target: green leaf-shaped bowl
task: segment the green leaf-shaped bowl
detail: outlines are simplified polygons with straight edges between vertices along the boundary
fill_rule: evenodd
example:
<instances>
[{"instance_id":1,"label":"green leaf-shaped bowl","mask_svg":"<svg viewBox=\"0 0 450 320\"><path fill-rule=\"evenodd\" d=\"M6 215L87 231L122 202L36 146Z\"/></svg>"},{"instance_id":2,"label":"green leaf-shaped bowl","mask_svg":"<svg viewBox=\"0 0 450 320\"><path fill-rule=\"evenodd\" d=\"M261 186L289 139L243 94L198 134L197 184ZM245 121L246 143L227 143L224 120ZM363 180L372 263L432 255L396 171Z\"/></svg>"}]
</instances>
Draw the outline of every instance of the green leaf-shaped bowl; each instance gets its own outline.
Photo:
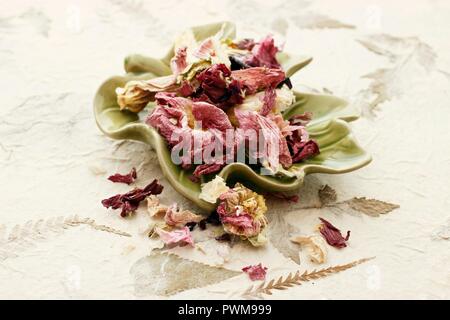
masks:
<instances>
[{"instance_id":1,"label":"green leaf-shaped bowl","mask_svg":"<svg viewBox=\"0 0 450 320\"><path fill-rule=\"evenodd\" d=\"M305 175L311 173L343 173L352 171L367 165L371 160L371 156L359 146L353 136L347 122L356 120L360 114L355 109L351 108L345 100L329 95L320 95L295 92L297 102L284 113L285 118L308 111L313 113L313 118L307 128L310 135L320 145L320 154L303 162L294 164L289 170L294 176L281 178L259 174L246 164L236 163L226 165L219 173L231 186L238 181L257 190L262 190L274 192L289 192L297 189L302 185ZM169 63L173 53L173 48L165 57L158 59L136 55L130 55L125 60L125 69L128 73L124 76L115 76L105 81L97 91L94 101L94 113L97 124L101 131L113 139L124 139L140 141L151 145L156 152L163 173L167 179L178 192L195 203L207 212L215 209L215 205L199 199L201 188L201 183L194 183L188 178L192 173L182 169L171 161L171 155L165 141L155 130L144 123L137 114L127 111L120 111L115 91L116 87L123 87L129 80L146 79L171 74ZM223 38L235 38L235 27L233 23L226 22L201 26L192 28L197 40L202 40L217 33L223 27ZM308 64L312 59L308 57L301 57L283 53L277 57L289 77Z\"/></svg>"}]
</instances>

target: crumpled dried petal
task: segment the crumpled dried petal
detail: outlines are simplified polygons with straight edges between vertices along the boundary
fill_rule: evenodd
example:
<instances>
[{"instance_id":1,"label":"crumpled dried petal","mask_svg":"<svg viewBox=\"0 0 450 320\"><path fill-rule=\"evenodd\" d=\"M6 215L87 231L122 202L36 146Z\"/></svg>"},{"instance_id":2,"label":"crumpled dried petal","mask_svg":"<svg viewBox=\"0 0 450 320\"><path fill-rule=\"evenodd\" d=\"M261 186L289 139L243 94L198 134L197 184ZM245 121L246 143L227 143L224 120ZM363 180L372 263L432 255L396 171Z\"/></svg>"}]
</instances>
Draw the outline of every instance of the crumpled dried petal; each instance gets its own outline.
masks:
<instances>
[{"instance_id":1,"label":"crumpled dried petal","mask_svg":"<svg viewBox=\"0 0 450 320\"><path fill-rule=\"evenodd\" d=\"M182 73L187 66L187 47L181 47L176 51L175 56L171 59L170 64L171 69L173 74L177 77L178 75Z\"/></svg>"},{"instance_id":2,"label":"crumpled dried petal","mask_svg":"<svg viewBox=\"0 0 450 320\"><path fill-rule=\"evenodd\" d=\"M168 209L168 207L164 205L160 204L160 202L159 198L155 195L150 195L147 199L147 210L151 218L152 217L164 217Z\"/></svg>"},{"instance_id":3,"label":"crumpled dried petal","mask_svg":"<svg viewBox=\"0 0 450 320\"><path fill-rule=\"evenodd\" d=\"M133 167L131 171L127 174L123 175L119 173L117 173L108 177L108 181L109 180L116 183L124 183L129 185L134 182L134 181L137 177L137 173L135 168Z\"/></svg>"},{"instance_id":4,"label":"crumpled dried petal","mask_svg":"<svg viewBox=\"0 0 450 320\"><path fill-rule=\"evenodd\" d=\"M251 53L245 61L248 64L254 67L282 68L276 58L276 54L280 51L278 47L275 46L273 36L269 35L251 47ZM250 47L248 44L245 46Z\"/></svg>"},{"instance_id":5,"label":"crumpled dried petal","mask_svg":"<svg viewBox=\"0 0 450 320\"><path fill-rule=\"evenodd\" d=\"M308 253L309 257L312 262L320 264L325 262L327 258L327 250L325 246L325 241L318 235L313 235L305 237L300 236L292 238L291 241L298 244L306 246L308 249Z\"/></svg>"},{"instance_id":6,"label":"crumpled dried petal","mask_svg":"<svg viewBox=\"0 0 450 320\"><path fill-rule=\"evenodd\" d=\"M289 120L290 126L288 126L286 131L291 131L291 133L286 136L287 143L291 154L293 163L296 163L316 155L320 153L319 146L315 141L310 139L307 131L304 126L310 121L311 117L311 113L304 113L306 114L297 115L293 117Z\"/></svg>"},{"instance_id":7,"label":"crumpled dried petal","mask_svg":"<svg viewBox=\"0 0 450 320\"><path fill-rule=\"evenodd\" d=\"M343 248L347 246L346 243L348 240L350 236L350 231L347 231L346 237L344 238L339 230L328 221L322 218L318 218L322 221L322 223L319 227L320 232L327 242L330 245L337 248Z\"/></svg>"},{"instance_id":8,"label":"crumpled dried petal","mask_svg":"<svg viewBox=\"0 0 450 320\"><path fill-rule=\"evenodd\" d=\"M218 175L215 178L201 186L201 192L199 196L199 198L210 203L216 203L217 199L221 196L220 195L228 191L230 189L229 188L226 184L224 179Z\"/></svg>"},{"instance_id":9,"label":"crumpled dried petal","mask_svg":"<svg viewBox=\"0 0 450 320\"><path fill-rule=\"evenodd\" d=\"M267 224L267 219L264 214L267 210L263 196L256 193L239 183L237 183L234 188L226 192L219 197L220 203L217 209L220 219L226 232L240 236L245 239L256 237L263 231Z\"/></svg>"},{"instance_id":10,"label":"crumpled dried petal","mask_svg":"<svg viewBox=\"0 0 450 320\"><path fill-rule=\"evenodd\" d=\"M203 153L207 147L218 145L225 148L223 141L226 131L233 128L225 112L210 103L202 102L194 102L189 99L181 97L177 97L170 93L158 93L155 97L158 105L148 117L146 122L153 127L165 138L169 145L169 147L173 147L182 141L196 141L199 143L191 143L186 146L190 149L183 156L181 160L183 168L189 168L199 154L205 163L198 166L194 172L194 176L198 176L218 171L226 164L220 159L205 159L206 155ZM201 128L197 126L201 124Z\"/></svg>"},{"instance_id":11,"label":"crumpled dried petal","mask_svg":"<svg viewBox=\"0 0 450 320\"><path fill-rule=\"evenodd\" d=\"M230 80L231 70L224 64L215 64L198 74L197 79L200 83L200 88L195 97L193 98L197 101L203 101L210 102L223 109L243 102L244 99L241 91L242 86L240 82L236 80Z\"/></svg>"},{"instance_id":12,"label":"crumpled dried petal","mask_svg":"<svg viewBox=\"0 0 450 320\"><path fill-rule=\"evenodd\" d=\"M173 74L168 76L160 77L148 80L134 80L126 83L125 87L116 88L117 100L120 110L127 109L133 112L140 112L148 103L154 99L155 93L164 91L169 92L177 91L178 86L176 83L176 78Z\"/></svg>"},{"instance_id":13,"label":"crumpled dried petal","mask_svg":"<svg viewBox=\"0 0 450 320\"><path fill-rule=\"evenodd\" d=\"M280 164L285 168L289 168L292 164L292 161L287 142L279 128L270 118L262 116L256 112L237 109L235 109L234 114L239 124L239 128L244 130L253 130L264 139L265 150L248 150L255 159L262 159L264 165L269 168L272 172L276 173L278 171ZM239 145L244 142L242 138L238 136L239 130L237 134L239 141ZM262 143L258 143L258 145L262 145Z\"/></svg>"},{"instance_id":14,"label":"crumpled dried petal","mask_svg":"<svg viewBox=\"0 0 450 320\"><path fill-rule=\"evenodd\" d=\"M152 182L142 189L136 188L124 194L118 194L109 198L102 200L102 205L107 208L117 209L121 208L121 216L125 217L136 210L138 207L140 202L150 195L156 195L162 193L163 187L156 178Z\"/></svg>"},{"instance_id":15,"label":"crumpled dried petal","mask_svg":"<svg viewBox=\"0 0 450 320\"><path fill-rule=\"evenodd\" d=\"M167 231L161 228L155 228L155 231L163 242L170 247L179 246L183 246L187 245L194 246L194 242L192 236L188 227L184 227L184 228L176 230L171 231Z\"/></svg>"},{"instance_id":16,"label":"crumpled dried petal","mask_svg":"<svg viewBox=\"0 0 450 320\"><path fill-rule=\"evenodd\" d=\"M186 224L194 222L197 223L201 221L204 217L200 215L195 214L188 210L181 210L176 203L170 206L166 211L164 219L167 225L174 227L184 227Z\"/></svg>"},{"instance_id":17,"label":"crumpled dried petal","mask_svg":"<svg viewBox=\"0 0 450 320\"><path fill-rule=\"evenodd\" d=\"M254 281L261 280L265 280L266 274L268 269L267 267L263 267L261 263L257 264L259 265L250 265L243 268L242 267L242 271L248 274L250 279L250 280Z\"/></svg>"},{"instance_id":18,"label":"crumpled dried petal","mask_svg":"<svg viewBox=\"0 0 450 320\"><path fill-rule=\"evenodd\" d=\"M266 116L274 109L276 100L276 92L274 88L270 87L265 90L265 93L263 99L263 105L260 111L261 116Z\"/></svg>"},{"instance_id":19,"label":"crumpled dried petal","mask_svg":"<svg viewBox=\"0 0 450 320\"><path fill-rule=\"evenodd\" d=\"M230 67L230 61L227 54L226 50L226 46L220 42L220 40L215 37L211 37L204 40L193 54L196 57L201 60L206 60L211 62L211 65L218 64L224 64L228 67Z\"/></svg>"},{"instance_id":20,"label":"crumpled dried petal","mask_svg":"<svg viewBox=\"0 0 450 320\"><path fill-rule=\"evenodd\" d=\"M285 74L283 70L279 69L274 69L263 67L254 67L250 68L232 71L231 78L240 82L241 83L246 95L250 95L260 90L263 90L269 87L275 87L281 82L285 79Z\"/></svg>"}]
</instances>

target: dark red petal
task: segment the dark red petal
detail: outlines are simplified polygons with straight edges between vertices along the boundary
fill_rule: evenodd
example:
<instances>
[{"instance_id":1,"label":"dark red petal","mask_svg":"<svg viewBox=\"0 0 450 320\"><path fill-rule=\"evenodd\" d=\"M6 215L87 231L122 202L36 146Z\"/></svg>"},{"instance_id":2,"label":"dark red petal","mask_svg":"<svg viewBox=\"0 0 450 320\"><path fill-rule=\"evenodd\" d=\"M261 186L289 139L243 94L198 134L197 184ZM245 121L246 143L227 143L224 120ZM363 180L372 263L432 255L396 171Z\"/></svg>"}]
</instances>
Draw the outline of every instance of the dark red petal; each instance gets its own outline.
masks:
<instances>
[{"instance_id":1,"label":"dark red petal","mask_svg":"<svg viewBox=\"0 0 450 320\"><path fill-rule=\"evenodd\" d=\"M102 200L102 205L107 208L117 209L121 208L121 216L125 217L136 210L138 207L140 202L150 195L156 195L161 193L164 187L155 179L143 189L136 188L124 194L119 194L106 199Z\"/></svg>"},{"instance_id":2,"label":"dark red petal","mask_svg":"<svg viewBox=\"0 0 450 320\"><path fill-rule=\"evenodd\" d=\"M322 221L321 227L320 225L319 230L320 232L327 242L330 245L337 248L343 248L347 246L346 243L348 240L350 236L350 231L347 231L347 234L345 238L342 235L339 229L338 229L334 226L328 221L322 218L318 218Z\"/></svg>"},{"instance_id":3,"label":"dark red petal","mask_svg":"<svg viewBox=\"0 0 450 320\"><path fill-rule=\"evenodd\" d=\"M108 181L109 180L116 183L124 183L129 185L130 184L137 178L137 173L135 168L133 167L131 171L127 174L124 175L117 173L108 177Z\"/></svg>"},{"instance_id":4,"label":"dark red petal","mask_svg":"<svg viewBox=\"0 0 450 320\"><path fill-rule=\"evenodd\" d=\"M211 164L202 164L196 167L196 168L193 173L194 176L199 177L203 175L204 175L216 172L220 170L224 165L225 167L225 163L215 163Z\"/></svg>"}]
</instances>

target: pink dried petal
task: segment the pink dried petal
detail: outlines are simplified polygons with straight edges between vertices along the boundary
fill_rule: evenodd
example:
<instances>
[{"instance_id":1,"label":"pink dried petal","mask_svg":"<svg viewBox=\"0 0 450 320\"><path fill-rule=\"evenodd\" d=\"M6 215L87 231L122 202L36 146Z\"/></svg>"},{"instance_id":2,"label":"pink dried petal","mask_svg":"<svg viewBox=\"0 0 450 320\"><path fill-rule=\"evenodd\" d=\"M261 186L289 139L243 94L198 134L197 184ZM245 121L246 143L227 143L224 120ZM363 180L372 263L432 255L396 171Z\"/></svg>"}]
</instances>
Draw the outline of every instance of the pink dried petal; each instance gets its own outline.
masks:
<instances>
[{"instance_id":1,"label":"pink dried petal","mask_svg":"<svg viewBox=\"0 0 450 320\"><path fill-rule=\"evenodd\" d=\"M268 162L270 167L275 170L278 168L278 164L282 164L286 169L292 165L292 161L286 140L277 125L271 120L253 111L235 109L235 115L239 123L239 128L245 130L255 130L259 137L261 132L266 146L266 150L257 150L260 152L255 153L256 150L250 150L250 152L254 158L259 158L264 157ZM276 149L272 144L278 144L278 155L271 153L271 150Z\"/></svg>"},{"instance_id":2,"label":"pink dried petal","mask_svg":"<svg viewBox=\"0 0 450 320\"><path fill-rule=\"evenodd\" d=\"M224 132L228 129L232 129L233 128L227 115L223 110L218 108L211 104L204 102L194 102L192 106L192 114L194 118L197 122L201 122L202 126L202 129L215 129Z\"/></svg>"},{"instance_id":3,"label":"pink dried petal","mask_svg":"<svg viewBox=\"0 0 450 320\"><path fill-rule=\"evenodd\" d=\"M285 73L280 69L272 69L264 67L253 67L248 69L234 70L232 71L231 78L240 82L242 87L245 91L246 95L250 95L260 90L263 90L269 87L275 87L281 82L285 79Z\"/></svg>"},{"instance_id":4,"label":"pink dried petal","mask_svg":"<svg viewBox=\"0 0 450 320\"><path fill-rule=\"evenodd\" d=\"M169 246L182 246L189 245L194 246L194 242L192 236L188 227L184 227L184 228L177 230L170 231L166 231L160 228L156 228L155 231L159 236L163 242Z\"/></svg>"},{"instance_id":5,"label":"pink dried petal","mask_svg":"<svg viewBox=\"0 0 450 320\"><path fill-rule=\"evenodd\" d=\"M232 225L237 228L253 228L253 219L250 215L246 214L242 214L238 215L230 215L222 216L221 220L223 224L228 224Z\"/></svg>"},{"instance_id":6,"label":"pink dried petal","mask_svg":"<svg viewBox=\"0 0 450 320\"><path fill-rule=\"evenodd\" d=\"M350 231L347 231L346 237L344 238L341 233L339 229L338 229L329 222L323 218L319 218L322 222L322 223L319 228L319 230L322 235L325 239L329 245L338 248L343 248L347 246L346 243L348 240L350 236Z\"/></svg>"},{"instance_id":7,"label":"pink dried petal","mask_svg":"<svg viewBox=\"0 0 450 320\"><path fill-rule=\"evenodd\" d=\"M276 96L276 92L274 88L270 87L266 89L263 99L263 105L260 111L261 116L266 116L271 112L275 105Z\"/></svg>"},{"instance_id":8,"label":"pink dried petal","mask_svg":"<svg viewBox=\"0 0 450 320\"><path fill-rule=\"evenodd\" d=\"M175 227L182 227L189 223L193 223L192 222L196 223L200 222L203 218L202 216L198 215L195 214L188 210L180 210L177 204L172 204L167 210L164 218L167 225Z\"/></svg>"},{"instance_id":9,"label":"pink dried petal","mask_svg":"<svg viewBox=\"0 0 450 320\"><path fill-rule=\"evenodd\" d=\"M178 90L178 92L181 96L186 97L187 97L193 94L194 92L195 91L193 87L189 82L185 80L185 81L182 82L180 87Z\"/></svg>"},{"instance_id":10,"label":"pink dried petal","mask_svg":"<svg viewBox=\"0 0 450 320\"><path fill-rule=\"evenodd\" d=\"M242 271L248 274L250 279L253 281L261 280L265 280L266 274L268 269L267 267L263 267L261 263L257 265L250 265L246 267L243 268Z\"/></svg>"},{"instance_id":11,"label":"pink dried petal","mask_svg":"<svg viewBox=\"0 0 450 320\"><path fill-rule=\"evenodd\" d=\"M273 37L269 35L263 39L251 48L251 55L247 58L245 62L250 65L256 67L281 68L281 67L276 58L276 54L280 51L278 47L275 46Z\"/></svg>"},{"instance_id":12,"label":"pink dried petal","mask_svg":"<svg viewBox=\"0 0 450 320\"><path fill-rule=\"evenodd\" d=\"M143 189L136 188L124 194L118 194L109 198L102 200L102 205L107 208L117 209L121 208L121 216L124 217L135 211L138 207L140 202L150 195L156 195L161 193L164 187L155 179Z\"/></svg>"},{"instance_id":13,"label":"pink dried petal","mask_svg":"<svg viewBox=\"0 0 450 320\"><path fill-rule=\"evenodd\" d=\"M131 171L127 174L124 175L117 173L108 177L108 181L109 180L116 183L124 183L130 185L137 177L137 173L135 168L133 167Z\"/></svg>"},{"instance_id":14,"label":"pink dried petal","mask_svg":"<svg viewBox=\"0 0 450 320\"><path fill-rule=\"evenodd\" d=\"M184 71L183 70L187 67L187 47L183 47L178 49L174 57L171 59L170 64L171 69L173 74L177 76Z\"/></svg>"},{"instance_id":15,"label":"pink dried petal","mask_svg":"<svg viewBox=\"0 0 450 320\"><path fill-rule=\"evenodd\" d=\"M208 59L210 56L212 49L213 51L214 45L212 38L207 38L209 39L204 40L200 45L194 52L193 55L198 58L201 59Z\"/></svg>"}]
</instances>

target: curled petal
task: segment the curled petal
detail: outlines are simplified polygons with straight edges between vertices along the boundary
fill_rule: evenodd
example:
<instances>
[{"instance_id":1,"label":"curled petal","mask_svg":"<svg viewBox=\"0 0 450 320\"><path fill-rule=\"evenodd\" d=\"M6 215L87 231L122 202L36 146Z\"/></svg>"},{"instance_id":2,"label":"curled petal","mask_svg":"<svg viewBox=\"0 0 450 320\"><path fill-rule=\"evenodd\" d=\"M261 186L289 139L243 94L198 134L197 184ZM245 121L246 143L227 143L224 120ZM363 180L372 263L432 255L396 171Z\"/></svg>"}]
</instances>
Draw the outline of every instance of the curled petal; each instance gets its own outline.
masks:
<instances>
[{"instance_id":1,"label":"curled petal","mask_svg":"<svg viewBox=\"0 0 450 320\"><path fill-rule=\"evenodd\" d=\"M177 88L175 76L172 75L166 76L148 80L134 81L130 81L126 83L125 87L116 89L117 99L118 104L121 110L127 109L133 112L138 112L145 108L148 103L154 99L155 93L165 91L175 91Z\"/></svg>"},{"instance_id":2,"label":"curled petal","mask_svg":"<svg viewBox=\"0 0 450 320\"><path fill-rule=\"evenodd\" d=\"M275 46L273 37L269 35L263 39L259 42L255 44L251 47L251 53L245 62L250 65L256 67L260 67L279 68L281 67L279 63L276 58L276 54L280 51L278 47Z\"/></svg>"},{"instance_id":3,"label":"curled petal","mask_svg":"<svg viewBox=\"0 0 450 320\"><path fill-rule=\"evenodd\" d=\"M252 68L237 70L232 71L231 78L240 82L247 95L252 94L260 90L263 90L269 87L275 87L281 82L285 79L285 73L280 69L272 69L264 67L254 67Z\"/></svg>"},{"instance_id":4,"label":"curled petal","mask_svg":"<svg viewBox=\"0 0 450 320\"><path fill-rule=\"evenodd\" d=\"M193 222L197 223L201 221L203 218L202 216L195 214L188 210L181 210L179 209L177 204L172 204L167 210L164 218L167 225L175 227L182 227L189 223Z\"/></svg>"},{"instance_id":5,"label":"curled petal","mask_svg":"<svg viewBox=\"0 0 450 320\"><path fill-rule=\"evenodd\" d=\"M185 227L179 230L167 231L161 228L155 228L155 231L159 236L162 241L169 246L183 246L188 245L193 246L194 244L192 237L192 236L188 227Z\"/></svg>"},{"instance_id":6,"label":"curled petal","mask_svg":"<svg viewBox=\"0 0 450 320\"><path fill-rule=\"evenodd\" d=\"M176 52L175 56L171 59L170 64L171 69L174 75L177 76L184 71L184 70L187 66L187 47L180 47Z\"/></svg>"},{"instance_id":7,"label":"curled petal","mask_svg":"<svg viewBox=\"0 0 450 320\"><path fill-rule=\"evenodd\" d=\"M134 182L134 181L137 177L137 173L135 168L133 167L131 171L127 174L123 175L124 174L117 173L108 177L108 181L109 180L116 183L124 183L129 185Z\"/></svg>"},{"instance_id":8,"label":"curled petal","mask_svg":"<svg viewBox=\"0 0 450 320\"><path fill-rule=\"evenodd\" d=\"M320 264L325 262L327 258L327 250L325 246L325 241L318 235L311 235L313 236L304 237L300 236L292 238L291 241L298 244L306 246L308 249L308 253L309 257L312 262Z\"/></svg>"},{"instance_id":9,"label":"curled petal","mask_svg":"<svg viewBox=\"0 0 450 320\"><path fill-rule=\"evenodd\" d=\"M327 242L330 245L337 248L343 248L347 246L346 243L348 240L350 236L350 231L347 231L347 234L345 238L342 235L339 229L338 229L328 221L322 218L318 218L322 221L322 223L319 227L320 232Z\"/></svg>"}]
</instances>

